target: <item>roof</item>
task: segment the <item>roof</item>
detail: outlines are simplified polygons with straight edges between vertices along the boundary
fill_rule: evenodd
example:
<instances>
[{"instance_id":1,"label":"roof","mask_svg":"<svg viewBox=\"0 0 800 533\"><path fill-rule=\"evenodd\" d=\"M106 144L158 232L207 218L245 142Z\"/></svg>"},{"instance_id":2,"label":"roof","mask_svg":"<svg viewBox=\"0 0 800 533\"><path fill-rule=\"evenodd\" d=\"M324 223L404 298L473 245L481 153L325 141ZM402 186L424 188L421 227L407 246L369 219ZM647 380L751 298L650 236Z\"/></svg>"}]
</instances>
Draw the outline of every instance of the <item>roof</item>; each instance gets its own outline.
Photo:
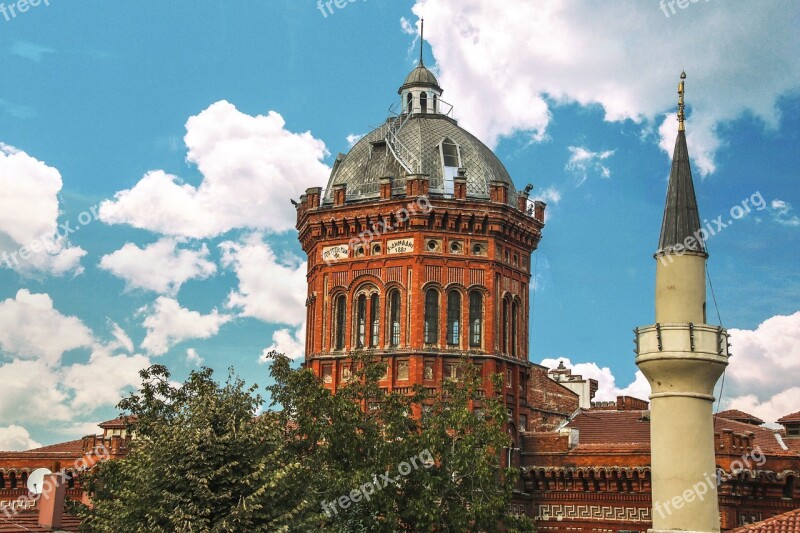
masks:
<instances>
[{"instance_id":1,"label":"roof","mask_svg":"<svg viewBox=\"0 0 800 533\"><path fill-rule=\"evenodd\" d=\"M730 531L730 533L752 532L763 533L800 533L800 508L787 512L759 522Z\"/></svg>"},{"instance_id":2,"label":"roof","mask_svg":"<svg viewBox=\"0 0 800 533\"><path fill-rule=\"evenodd\" d=\"M0 457L36 456L41 455L53 456L56 455L65 455L71 457L80 457L83 453L83 439L64 442L23 451L0 451Z\"/></svg>"},{"instance_id":3,"label":"roof","mask_svg":"<svg viewBox=\"0 0 800 533\"><path fill-rule=\"evenodd\" d=\"M130 423L135 421L135 417L131 416L125 417L119 417L99 424L99 427L103 429L125 429Z\"/></svg>"},{"instance_id":4,"label":"roof","mask_svg":"<svg viewBox=\"0 0 800 533\"><path fill-rule=\"evenodd\" d=\"M636 444L650 444L649 411L587 410L577 415L567 426L579 430L579 445L575 450L586 445L601 444L605 445ZM773 456L781 456L798 457L798 451L789 445L786 450L771 429L717 416L714 419L714 431L719 434L724 430L730 430L738 434L754 433L754 443L766 454Z\"/></svg>"},{"instance_id":5,"label":"roof","mask_svg":"<svg viewBox=\"0 0 800 533\"><path fill-rule=\"evenodd\" d=\"M778 420L777 422L781 424L789 423L800 422L800 411L793 413L785 416Z\"/></svg>"},{"instance_id":6,"label":"roof","mask_svg":"<svg viewBox=\"0 0 800 533\"><path fill-rule=\"evenodd\" d=\"M730 409L717 413L717 416L731 420L741 421L746 422L754 422L758 425L764 424L764 421L757 417L736 409Z\"/></svg>"},{"instance_id":7,"label":"roof","mask_svg":"<svg viewBox=\"0 0 800 533\"><path fill-rule=\"evenodd\" d=\"M398 92L402 92L406 88L412 86L427 86L439 89L441 92L441 89L434 74L421 63L409 73Z\"/></svg>"},{"instance_id":8,"label":"roof","mask_svg":"<svg viewBox=\"0 0 800 533\"><path fill-rule=\"evenodd\" d=\"M694 190L685 131L679 131L675 145L666 201L663 218L658 251L667 252L677 245L685 246L685 250L705 253L705 246L701 239L689 239L698 234L701 228L699 214Z\"/></svg>"},{"instance_id":9,"label":"roof","mask_svg":"<svg viewBox=\"0 0 800 533\"><path fill-rule=\"evenodd\" d=\"M647 411L598 411L593 410L580 412L567 426L579 430L579 443L583 445L598 444L650 443L650 425Z\"/></svg>"},{"instance_id":10,"label":"roof","mask_svg":"<svg viewBox=\"0 0 800 533\"><path fill-rule=\"evenodd\" d=\"M496 180L503 182L509 186L509 203L515 205L515 189L511 178L503 164L491 150L477 138L459 126L455 120L442 114L413 114L399 132L398 139L408 151L420 159L420 173L429 176L429 190L432 195L444 193L444 174L440 150L441 141L448 138L459 147L461 167L466 169L467 197L489 199L489 183ZM390 118L381 126L366 135L355 144L347 155L340 155L333 167L326 192L325 203L333 202L333 186L347 184L347 200L379 198L379 178L390 176L394 178L394 187L402 187L395 192L405 192L404 180L408 173L401 165L386 142L388 130L396 120L405 120L405 114L398 118Z\"/></svg>"}]
</instances>

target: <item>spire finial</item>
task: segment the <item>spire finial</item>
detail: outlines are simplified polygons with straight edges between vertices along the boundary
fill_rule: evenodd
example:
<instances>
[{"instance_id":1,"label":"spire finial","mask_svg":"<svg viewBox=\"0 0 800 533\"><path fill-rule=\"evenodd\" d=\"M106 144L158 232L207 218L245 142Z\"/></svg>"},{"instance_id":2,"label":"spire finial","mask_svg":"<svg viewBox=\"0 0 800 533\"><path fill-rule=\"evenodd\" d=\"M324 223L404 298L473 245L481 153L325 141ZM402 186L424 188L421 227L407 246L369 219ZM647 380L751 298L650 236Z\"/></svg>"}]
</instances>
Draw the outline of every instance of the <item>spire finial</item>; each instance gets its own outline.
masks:
<instances>
[{"instance_id":1,"label":"spire finial","mask_svg":"<svg viewBox=\"0 0 800 533\"><path fill-rule=\"evenodd\" d=\"M684 87L686 76L685 70L683 71L680 76L681 81L679 83L678 93L679 97L678 106L678 113L679 131L685 131L685 115L684 92L685 88Z\"/></svg>"},{"instance_id":2,"label":"spire finial","mask_svg":"<svg viewBox=\"0 0 800 533\"><path fill-rule=\"evenodd\" d=\"M423 58L424 40L424 19L421 19L420 40L420 57L419 64L420 66L424 66Z\"/></svg>"}]
</instances>

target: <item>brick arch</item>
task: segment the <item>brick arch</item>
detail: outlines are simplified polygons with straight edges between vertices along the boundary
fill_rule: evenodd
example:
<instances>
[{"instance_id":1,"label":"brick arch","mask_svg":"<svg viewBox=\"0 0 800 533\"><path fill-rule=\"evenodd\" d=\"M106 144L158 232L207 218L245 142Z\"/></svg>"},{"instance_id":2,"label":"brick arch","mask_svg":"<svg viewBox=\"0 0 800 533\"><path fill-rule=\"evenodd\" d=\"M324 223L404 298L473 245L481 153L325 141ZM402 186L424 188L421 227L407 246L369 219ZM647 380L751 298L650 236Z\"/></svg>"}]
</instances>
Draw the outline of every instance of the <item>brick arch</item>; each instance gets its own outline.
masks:
<instances>
[{"instance_id":1,"label":"brick arch","mask_svg":"<svg viewBox=\"0 0 800 533\"><path fill-rule=\"evenodd\" d=\"M439 282L431 280L432 281L426 281L420 288L420 293L426 293L428 289L435 288L441 293L445 293L445 286Z\"/></svg>"},{"instance_id":2,"label":"brick arch","mask_svg":"<svg viewBox=\"0 0 800 533\"><path fill-rule=\"evenodd\" d=\"M491 297L491 292L484 285L480 284L473 284L466 287L467 292L478 291L483 294L485 298Z\"/></svg>"},{"instance_id":3,"label":"brick arch","mask_svg":"<svg viewBox=\"0 0 800 533\"><path fill-rule=\"evenodd\" d=\"M379 290L385 286L384 282L378 277L372 274L361 274L353 279L347 286L345 290L349 293L352 293L359 288L364 285L369 284L373 285Z\"/></svg>"}]
</instances>

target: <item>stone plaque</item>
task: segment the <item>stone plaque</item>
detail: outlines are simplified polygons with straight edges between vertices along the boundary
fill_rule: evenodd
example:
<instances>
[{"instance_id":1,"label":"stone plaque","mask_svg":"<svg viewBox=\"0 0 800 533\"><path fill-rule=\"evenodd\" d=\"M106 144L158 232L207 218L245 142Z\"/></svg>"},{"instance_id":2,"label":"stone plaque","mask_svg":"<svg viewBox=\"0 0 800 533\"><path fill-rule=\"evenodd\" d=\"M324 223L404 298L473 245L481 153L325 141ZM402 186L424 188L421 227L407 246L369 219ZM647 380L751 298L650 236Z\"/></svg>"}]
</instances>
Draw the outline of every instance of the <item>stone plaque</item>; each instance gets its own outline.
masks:
<instances>
[{"instance_id":1,"label":"stone plaque","mask_svg":"<svg viewBox=\"0 0 800 533\"><path fill-rule=\"evenodd\" d=\"M410 253L414 251L414 238L404 239L389 240L387 243L387 254Z\"/></svg>"}]
</instances>

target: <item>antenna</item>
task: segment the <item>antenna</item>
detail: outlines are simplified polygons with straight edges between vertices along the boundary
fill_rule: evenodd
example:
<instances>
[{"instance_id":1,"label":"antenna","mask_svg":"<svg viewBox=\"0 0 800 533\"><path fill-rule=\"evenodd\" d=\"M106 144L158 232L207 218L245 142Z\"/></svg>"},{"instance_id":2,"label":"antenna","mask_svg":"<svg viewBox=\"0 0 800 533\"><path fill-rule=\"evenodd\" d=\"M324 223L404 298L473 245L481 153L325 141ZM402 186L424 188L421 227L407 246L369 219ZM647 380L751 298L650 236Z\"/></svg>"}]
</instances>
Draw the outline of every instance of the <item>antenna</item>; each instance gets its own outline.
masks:
<instances>
[{"instance_id":1,"label":"antenna","mask_svg":"<svg viewBox=\"0 0 800 533\"><path fill-rule=\"evenodd\" d=\"M30 473L28 477L27 483L27 487L30 493L38 495L43 493L44 478L52 473L49 469L45 468L39 468Z\"/></svg>"},{"instance_id":2,"label":"antenna","mask_svg":"<svg viewBox=\"0 0 800 533\"><path fill-rule=\"evenodd\" d=\"M678 111L679 131L685 131L685 116L684 93L684 87L686 76L685 70L681 73L678 92L679 96Z\"/></svg>"},{"instance_id":3,"label":"antenna","mask_svg":"<svg viewBox=\"0 0 800 533\"><path fill-rule=\"evenodd\" d=\"M421 19L420 36L420 57L419 64L420 66L424 66L423 58L424 40L424 19Z\"/></svg>"}]
</instances>

